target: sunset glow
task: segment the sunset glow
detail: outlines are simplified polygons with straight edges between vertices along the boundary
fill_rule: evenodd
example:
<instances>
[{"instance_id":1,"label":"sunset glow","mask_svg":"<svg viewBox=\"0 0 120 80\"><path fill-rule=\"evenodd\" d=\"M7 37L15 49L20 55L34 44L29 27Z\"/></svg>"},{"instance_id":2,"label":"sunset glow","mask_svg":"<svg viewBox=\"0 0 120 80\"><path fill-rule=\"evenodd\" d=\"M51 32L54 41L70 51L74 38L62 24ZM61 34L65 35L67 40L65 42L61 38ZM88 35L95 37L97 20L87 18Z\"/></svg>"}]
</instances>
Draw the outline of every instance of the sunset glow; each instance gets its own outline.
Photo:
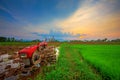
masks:
<instances>
[{"instance_id":1,"label":"sunset glow","mask_svg":"<svg viewBox=\"0 0 120 80\"><path fill-rule=\"evenodd\" d=\"M58 32L63 35L68 34L69 36L69 38L60 36L62 40L63 39L78 39L82 40L87 39L101 39L105 38L112 39L120 38L120 8L120 1L118 0L51 0L53 1L47 0L39 0L41 1L35 0L21 0L17 1L15 0L11 0L11 2L6 0L1 0L0 3L0 36L12 36L17 38L30 39L38 39L43 38L41 35L31 34L34 33L42 34L43 33L48 35L52 29L53 33ZM73 35L77 35L79 34L80 36L73 37ZM53 34L51 35L51 34L48 36L54 36Z\"/></svg>"}]
</instances>

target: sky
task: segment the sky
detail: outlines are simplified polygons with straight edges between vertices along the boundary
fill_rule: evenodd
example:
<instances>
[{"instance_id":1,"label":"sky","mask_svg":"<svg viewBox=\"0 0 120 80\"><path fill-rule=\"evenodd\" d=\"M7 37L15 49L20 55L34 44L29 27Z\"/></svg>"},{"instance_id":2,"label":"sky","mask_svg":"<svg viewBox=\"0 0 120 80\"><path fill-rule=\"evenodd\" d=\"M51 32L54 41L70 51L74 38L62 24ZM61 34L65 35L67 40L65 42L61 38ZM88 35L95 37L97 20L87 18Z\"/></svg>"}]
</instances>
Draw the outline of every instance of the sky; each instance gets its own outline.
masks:
<instances>
[{"instance_id":1,"label":"sky","mask_svg":"<svg viewBox=\"0 0 120 80\"><path fill-rule=\"evenodd\" d=\"M55 39L62 40L82 40L101 39L107 38L109 39L113 39L120 38L120 0L0 0L0 36L10 37L14 37L17 39L22 39L29 40L40 39L49 38L54 36Z\"/></svg>"}]
</instances>

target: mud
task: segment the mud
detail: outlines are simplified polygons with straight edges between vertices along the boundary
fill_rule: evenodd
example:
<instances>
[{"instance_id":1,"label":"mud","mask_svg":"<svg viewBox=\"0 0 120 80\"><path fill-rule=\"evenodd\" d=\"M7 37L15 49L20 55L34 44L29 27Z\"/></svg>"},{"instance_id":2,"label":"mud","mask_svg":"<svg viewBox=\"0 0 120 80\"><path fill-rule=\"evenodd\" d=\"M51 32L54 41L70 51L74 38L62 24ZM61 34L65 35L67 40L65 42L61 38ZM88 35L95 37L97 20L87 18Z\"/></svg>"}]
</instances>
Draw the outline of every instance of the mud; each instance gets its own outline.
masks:
<instances>
[{"instance_id":1,"label":"mud","mask_svg":"<svg viewBox=\"0 0 120 80\"><path fill-rule=\"evenodd\" d=\"M8 58L12 55L4 54L0 56L0 60L1 58L2 62L0 62L0 80L16 80L21 79L28 76L32 76L32 73L38 69L39 67L40 69L40 65L39 64L31 66L31 67L26 68L24 63L22 63L22 61L18 58L10 59Z\"/></svg>"},{"instance_id":2,"label":"mud","mask_svg":"<svg viewBox=\"0 0 120 80\"><path fill-rule=\"evenodd\" d=\"M9 57L12 57L12 55L9 55L9 54L3 54L3 55L0 55L0 60L2 61L0 62L0 74L1 76L0 76L0 80L17 80L19 75L17 75L21 73L21 70L24 68L24 66L23 63L21 63L20 61L19 62L16 62L16 58L13 58L13 59ZM20 60L20 59L19 60Z\"/></svg>"},{"instance_id":3,"label":"mud","mask_svg":"<svg viewBox=\"0 0 120 80\"><path fill-rule=\"evenodd\" d=\"M53 56L55 56L50 54L55 54L56 57L55 58L59 59L58 58L59 52L58 48L50 47L48 47L45 51L44 49L43 54L45 54L48 56L43 55L43 62L42 62L39 64L34 65L27 68L26 69L25 65L19 57L18 52L16 52L23 48L25 47L23 46L17 47L13 46L9 47L11 46L0 46L0 80L25 80L29 78L31 78L33 80L34 80L34 79L38 73L40 73L42 68L41 67L46 65L47 67L48 65L51 66L49 65L53 63L50 63L51 58L52 59L54 60L54 57ZM50 59L47 57L51 57ZM53 62L54 63L57 61ZM54 50L56 51L53 51Z\"/></svg>"}]
</instances>

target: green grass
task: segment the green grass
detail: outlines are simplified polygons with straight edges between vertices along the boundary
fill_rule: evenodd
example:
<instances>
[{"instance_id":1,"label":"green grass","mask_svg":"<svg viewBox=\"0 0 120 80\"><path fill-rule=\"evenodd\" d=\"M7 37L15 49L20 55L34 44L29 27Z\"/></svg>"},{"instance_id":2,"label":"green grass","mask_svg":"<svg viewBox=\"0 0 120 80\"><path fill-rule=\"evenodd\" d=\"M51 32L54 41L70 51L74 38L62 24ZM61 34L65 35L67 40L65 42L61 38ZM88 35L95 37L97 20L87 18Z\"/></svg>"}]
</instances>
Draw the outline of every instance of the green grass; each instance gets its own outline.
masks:
<instances>
[{"instance_id":1,"label":"green grass","mask_svg":"<svg viewBox=\"0 0 120 80\"><path fill-rule=\"evenodd\" d=\"M37 44L36 42L0 42L0 46L26 46L30 45Z\"/></svg>"},{"instance_id":2,"label":"green grass","mask_svg":"<svg viewBox=\"0 0 120 80\"><path fill-rule=\"evenodd\" d=\"M100 80L100 77L92 72L92 71L89 67L85 62L81 61L81 56L79 52L78 53L78 49L72 48L68 45L67 44L63 44L62 46L61 44L60 51L60 55L58 60L55 66L55 68L50 71L41 72L36 78L36 80ZM49 68L48 66L47 68Z\"/></svg>"},{"instance_id":3,"label":"green grass","mask_svg":"<svg viewBox=\"0 0 120 80\"><path fill-rule=\"evenodd\" d=\"M100 73L103 77L103 79L107 79L110 80L108 79L115 80L120 80L120 45L74 45L73 48L79 48L79 50L85 60L90 64L95 67L98 72L100 72Z\"/></svg>"}]
</instances>

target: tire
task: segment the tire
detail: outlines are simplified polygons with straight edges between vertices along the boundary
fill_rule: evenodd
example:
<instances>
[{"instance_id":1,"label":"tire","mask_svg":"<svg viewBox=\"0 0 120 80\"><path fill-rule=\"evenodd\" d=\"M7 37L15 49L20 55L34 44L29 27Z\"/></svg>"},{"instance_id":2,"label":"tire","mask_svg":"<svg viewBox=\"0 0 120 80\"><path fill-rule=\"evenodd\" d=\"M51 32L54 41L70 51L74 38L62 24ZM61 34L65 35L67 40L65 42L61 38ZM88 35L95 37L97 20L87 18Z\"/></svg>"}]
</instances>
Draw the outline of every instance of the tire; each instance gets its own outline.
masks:
<instances>
[{"instance_id":1,"label":"tire","mask_svg":"<svg viewBox=\"0 0 120 80\"><path fill-rule=\"evenodd\" d=\"M31 60L31 64L34 65L38 62L39 62L40 64L41 58L38 50L36 50L33 54ZM40 61L38 61L38 60L39 60Z\"/></svg>"}]
</instances>

